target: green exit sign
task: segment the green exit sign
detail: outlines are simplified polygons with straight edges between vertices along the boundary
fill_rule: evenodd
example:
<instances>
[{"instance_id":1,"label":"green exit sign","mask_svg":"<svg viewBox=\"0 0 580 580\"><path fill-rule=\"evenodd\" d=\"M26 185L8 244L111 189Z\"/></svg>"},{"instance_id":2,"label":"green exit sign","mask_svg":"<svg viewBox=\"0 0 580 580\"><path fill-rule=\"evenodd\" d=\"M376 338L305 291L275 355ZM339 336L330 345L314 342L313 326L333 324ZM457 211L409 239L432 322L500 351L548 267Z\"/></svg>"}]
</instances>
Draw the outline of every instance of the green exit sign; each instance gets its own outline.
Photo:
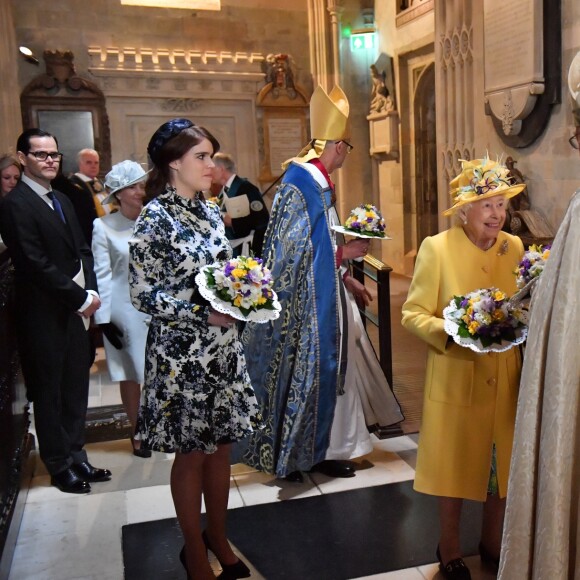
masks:
<instances>
[{"instance_id":1,"label":"green exit sign","mask_svg":"<svg viewBox=\"0 0 580 580\"><path fill-rule=\"evenodd\" d=\"M358 33L352 34L350 38L350 42L351 50L356 51L361 50L365 50L374 48L374 42L375 32L370 32L368 33Z\"/></svg>"}]
</instances>

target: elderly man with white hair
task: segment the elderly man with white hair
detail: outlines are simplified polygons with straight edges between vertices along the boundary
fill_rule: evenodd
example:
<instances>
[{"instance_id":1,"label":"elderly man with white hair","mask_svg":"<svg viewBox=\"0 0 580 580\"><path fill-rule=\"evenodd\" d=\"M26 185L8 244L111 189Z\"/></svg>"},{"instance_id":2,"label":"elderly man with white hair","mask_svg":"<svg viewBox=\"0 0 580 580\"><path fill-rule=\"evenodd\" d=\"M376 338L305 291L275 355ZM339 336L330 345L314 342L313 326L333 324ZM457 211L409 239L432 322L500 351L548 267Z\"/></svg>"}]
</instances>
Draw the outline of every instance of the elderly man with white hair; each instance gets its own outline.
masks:
<instances>
[{"instance_id":1,"label":"elderly man with white hair","mask_svg":"<svg viewBox=\"0 0 580 580\"><path fill-rule=\"evenodd\" d=\"M108 195L102 182L98 177L100 169L100 157L97 150L86 148L79 151L77 155L78 168L78 172L71 176L71 181L78 187L85 190L91 195L95 207L97 218L118 210L117 204L103 204L104 200Z\"/></svg>"}]
</instances>

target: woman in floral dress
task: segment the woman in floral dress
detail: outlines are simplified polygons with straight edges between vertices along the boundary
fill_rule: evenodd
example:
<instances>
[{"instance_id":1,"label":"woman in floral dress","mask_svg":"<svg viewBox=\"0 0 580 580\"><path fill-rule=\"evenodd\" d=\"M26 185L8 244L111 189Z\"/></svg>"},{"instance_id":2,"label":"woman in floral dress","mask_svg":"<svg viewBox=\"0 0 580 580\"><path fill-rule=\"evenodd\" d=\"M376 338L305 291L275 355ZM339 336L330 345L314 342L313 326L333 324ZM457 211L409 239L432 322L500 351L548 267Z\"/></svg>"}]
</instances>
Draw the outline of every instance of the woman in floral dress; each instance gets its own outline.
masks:
<instances>
[{"instance_id":1,"label":"woman in floral dress","mask_svg":"<svg viewBox=\"0 0 580 580\"><path fill-rule=\"evenodd\" d=\"M185 540L180 557L191 578L205 580L214 577L207 558L208 547L215 553L223 568L220 579L243 578L250 575L248 568L233 552L226 538L226 517L229 489L231 444L250 434L257 411L257 404L249 379L235 321L227 315L215 311L199 294L194 278L202 266L231 258L231 251L217 205L205 202L200 192L210 188L214 155L220 145L209 132L186 119L174 119L160 127L150 140L148 151L153 167L146 185L147 194L153 198L138 217L130 244L130 284L133 306L152 316L147 340L145 381L136 434L145 449L176 453L171 475L171 489L177 515ZM202 494L206 504L207 528L202 532L200 519Z\"/></svg>"}]
</instances>

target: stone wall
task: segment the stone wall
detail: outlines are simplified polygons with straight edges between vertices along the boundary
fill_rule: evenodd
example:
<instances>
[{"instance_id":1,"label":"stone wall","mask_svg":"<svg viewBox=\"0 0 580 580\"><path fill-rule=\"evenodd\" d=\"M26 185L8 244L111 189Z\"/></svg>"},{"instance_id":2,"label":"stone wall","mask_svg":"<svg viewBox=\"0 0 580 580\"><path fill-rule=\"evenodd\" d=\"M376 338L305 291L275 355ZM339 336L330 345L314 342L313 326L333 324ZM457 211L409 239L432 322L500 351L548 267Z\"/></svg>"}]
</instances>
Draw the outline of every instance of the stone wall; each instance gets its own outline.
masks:
<instances>
[{"instance_id":1,"label":"stone wall","mask_svg":"<svg viewBox=\"0 0 580 580\"><path fill-rule=\"evenodd\" d=\"M7 152L14 153L17 138L21 131L21 123L17 66L19 58L13 24L11 0L0 0L0 18L2 34L0 34L0 77L2 81L0 85L0 118L2 122L0 126L0 155Z\"/></svg>"},{"instance_id":2,"label":"stone wall","mask_svg":"<svg viewBox=\"0 0 580 580\"><path fill-rule=\"evenodd\" d=\"M381 243L382 260L392 267L395 272L411 274L416 252L416 238L414 188L415 171L414 166L414 134L412 128L414 95L413 90L423 69L434 60L433 48L434 38L434 18L433 11L429 11L397 28L396 23L397 7L400 3L395 0L375 2L375 17L379 40L379 52L393 58L395 77L395 92L396 106L399 116L400 155L398 160L376 160L376 180L379 190L380 207L386 219L388 232L393 240Z\"/></svg>"},{"instance_id":3,"label":"stone wall","mask_svg":"<svg viewBox=\"0 0 580 580\"><path fill-rule=\"evenodd\" d=\"M12 0L17 43L29 46L41 60L44 50L70 50L74 53L77 74L92 79L103 91L111 109L112 163L128 158L144 161L144 132L173 116L190 116L194 121L201 110L204 115L197 121L220 133L220 140L238 160L239 173L255 181L260 164L261 130L254 103L256 95L263 84L261 65L266 55L273 53L290 53L296 66L295 79L310 94L312 88L306 0L287 2L283 0L222 0L222 11L196 11L123 6L116 0L63 0L48 6L40 0L30 0L25 3ZM18 74L20 91L45 68L43 63L38 67L20 60ZM169 109L165 105L171 100L186 103L189 107ZM134 113L144 108L149 112L133 122ZM225 103L227 114L210 107L215 102L216 108ZM148 49L148 60L141 62L142 49ZM172 64L176 53L181 53L180 62ZM197 110L197 103L203 103L203 109ZM234 129L227 135L228 126Z\"/></svg>"},{"instance_id":4,"label":"stone wall","mask_svg":"<svg viewBox=\"0 0 580 580\"><path fill-rule=\"evenodd\" d=\"M48 5L41 0L12 1L17 42L28 46L40 56L45 49L73 50L78 73L86 73L89 63L88 46L167 48L193 49L237 52L288 53L293 56L298 67L298 81L309 83L309 50L306 0L246 0L242 3L231 0L222 0L222 11L196 11L122 6L118 0L61 0ZM21 89L39 72L31 65L22 62L19 67L19 78Z\"/></svg>"},{"instance_id":5,"label":"stone wall","mask_svg":"<svg viewBox=\"0 0 580 580\"><path fill-rule=\"evenodd\" d=\"M528 185L529 195L533 208L539 210L546 218L549 224L556 230L562 219L569 201L575 190L580 187L580 160L577 152L569 145L568 140L574 133L574 125L571 110L571 99L567 85L568 69L573 58L580 49L580 3L576 0L561 0L562 20L562 103L553 107L551 116L546 130L530 147L519 149L511 149L505 146L494 130L490 118L483 113L483 69L482 58L483 50L474 47L474 69L480 71L476 97L481 106L475 107L476 135L476 150L478 155L486 151L499 153L503 152L517 160L517 167L523 174ZM482 15L482 0L478 0L475 9ZM474 37L476 42L482 43L482 34L480 30ZM483 22L475 13L475 21Z\"/></svg>"},{"instance_id":6,"label":"stone wall","mask_svg":"<svg viewBox=\"0 0 580 580\"><path fill-rule=\"evenodd\" d=\"M572 194L580 185L580 165L577 152L570 147L567 140L573 133L571 102L567 87L568 68L574 56L580 49L580 3L575 0L561 0L562 12L562 104L554 106L546 131L530 146L513 150L504 144L494 130L491 118L485 115L484 104L483 53L483 0L468 2L471 12L473 69L472 104L467 112L473 131L472 139L474 154L481 157L487 150L492 155L511 155L518 163L518 167L527 180L532 206L543 214L554 230L558 227ZM394 57L398 106L401 117L400 134L401 155L399 161L386 161L378 163L378 176L381 208L385 214L393 241L383 244L382 258L397 271L411 274L416 250L413 246L416 232L413 183L414 179L413 152L416 146L412 130L413 63L431 59L429 46L438 41L445 31L436 31L435 12L429 12L397 28L396 24L397 0L375 2L377 29L379 33L380 51ZM449 205L447 184L439 177L439 212ZM446 107L448 114L455 114L445 99L444 88L436 83L436 102L439 109ZM458 15L462 14L462 1L445 4L446 11L457 9ZM441 217L439 227L444 230L450 223ZM438 61L434 64L439 72L442 63ZM445 128L437 126L438 133ZM461 29L459 17L457 24Z\"/></svg>"}]
</instances>

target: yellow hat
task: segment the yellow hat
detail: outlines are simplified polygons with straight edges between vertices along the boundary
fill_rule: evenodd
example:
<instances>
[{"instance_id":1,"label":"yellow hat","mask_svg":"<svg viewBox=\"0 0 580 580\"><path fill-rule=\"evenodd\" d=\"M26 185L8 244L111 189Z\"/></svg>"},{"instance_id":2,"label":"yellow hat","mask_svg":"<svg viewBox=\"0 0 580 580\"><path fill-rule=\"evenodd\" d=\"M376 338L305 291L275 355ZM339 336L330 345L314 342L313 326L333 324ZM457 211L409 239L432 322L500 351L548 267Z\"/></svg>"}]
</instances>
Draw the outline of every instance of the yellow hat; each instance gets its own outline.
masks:
<instances>
[{"instance_id":1,"label":"yellow hat","mask_svg":"<svg viewBox=\"0 0 580 580\"><path fill-rule=\"evenodd\" d=\"M509 175L509 169L503 165L486 157L485 159L462 160L462 172L450 182L450 193L453 203L452 207L443 212L444 216L452 215L457 209L467 204L499 195L504 195L508 199L518 194L525 188L525 184L511 185L512 179Z\"/></svg>"},{"instance_id":2,"label":"yellow hat","mask_svg":"<svg viewBox=\"0 0 580 580\"><path fill-rule=\"evenodd\" d=\"M580 51L575 56L570 66L568 74L568 86L573 102L572 109L575 125L580 127Z\"/></svg>"},{"instance_id":3,"label":"yellow hat","mask_svg":"<svg viewBox=\"0 0 580 580\"><path fill-rule=\"evenodd\" d=\"M327 141L338 141L350 138L349 109L349 102L344 92L339 86L335 86L328 95L320 85L315 89L310 102L310 133L313 140L302 149L298 156L288 160L281 164L284 170L291 161L306 162L321 155Z\"/></svg>"}]
</instances>

